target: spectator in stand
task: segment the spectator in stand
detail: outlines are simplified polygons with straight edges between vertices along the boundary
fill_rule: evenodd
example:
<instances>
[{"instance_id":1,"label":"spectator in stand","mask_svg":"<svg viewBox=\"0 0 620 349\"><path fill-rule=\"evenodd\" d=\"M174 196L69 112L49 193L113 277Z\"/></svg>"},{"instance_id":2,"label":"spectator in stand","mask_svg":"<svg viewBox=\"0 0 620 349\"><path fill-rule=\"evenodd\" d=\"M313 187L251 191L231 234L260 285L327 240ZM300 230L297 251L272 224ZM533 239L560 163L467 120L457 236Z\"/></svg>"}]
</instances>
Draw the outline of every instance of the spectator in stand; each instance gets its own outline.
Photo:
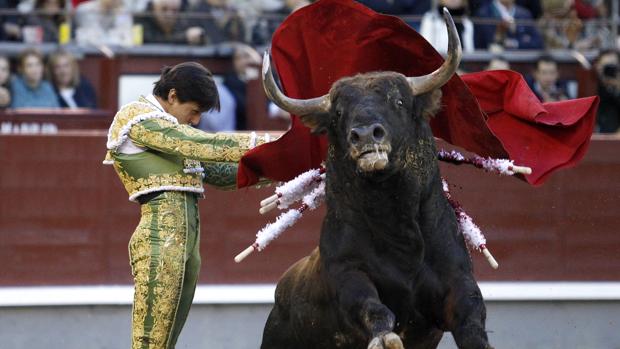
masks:
<instances>
[{"instance_id":1,"label":"spectator in stand","mask_svg":"<svg viewBox=\"0 0 620 349\"><path fill-rule=\"evenodd\" d=\"M11 102L10 80L11 78L10 63L9 59L5 56L0 56L0 109L3 109L9 106Z\"/></svg>"},{"instance_id":2,"label":"spectator in stand","mask_svg":"<svg viewBox=\"0 0 620 349\"><path fill-rule=\"evenodd\" d=\"M598 94L600 98L600 102L597 117L597 131L601 133L616 133L620 134L620 76L619 72L620 62L620 57L618 51L614 50L605 50L600 53L595 62L594 66L598 79Z\"/></svg>"},{"instance_id":3,"label":"spectator in stand","mask_svg":"<svg viewBox=\"0 0 620 349\"><path fill-rule=\"evenodd\" d=\"M48 76L53 86L59 102L60 106L64 108L89 108L94 109L97 107L96 102L96 95L94 89L88 80L80 75L79 66L76 58L69 52L62 49L52 53L48 58Z\"/></svg>"},{"instance_id":4,"label":"spectator in stand","mask_svg":"<svg viewBox=\"0 0 620 349\"><path fill-rule=\"evenodd\" d=\"M573 5L575 0L546 0L542 3L544 12L542 17L539 22L539 27L544 40L545 49L566 49L574 47L581 34L583 27L583 23L578 17Z\"/></svg>"},{"instance_id":5,"label":"spectator in stand","mask_svg":"<svg viewBox=\"0 0 620 349\"><path fill-rule=\"evenodd\" d=\"M23 51L20 55L18 61L18 74L12 77L11 84L12 99L11 104L11 108L60 108L58 100L51 84L47 81L43 79L44 67L44 57L39 51L33 48L30 48Z\"/></svg>"},{"instance_id":6,"label":"spectator in stand","mask_svg":"<svg viewBox=\"0 0 620 349\"><path fill-rule=\"evenodd\" d=\"M542 16L543 10L541 0L516 0L516 4L527 9L529 11L533 18L537 19ZM469 5L470 13L477 13L478 9L491 3L494 0L469 0Z\"/></svg>"},{"instance_id":7,"label":"spectator in stand","mask_svg":"<svg viewBox=\"0 0 620 349\"><path fill-rule=\"evenodd\" d=\"M243 20L245 31L243 42L251 43L253 39L253 35L255 28L257 28L258 23L263 23L264 27L267 23L267 22L262 13L271 13L283 7L284 0L228 0L229 5L232 6ZM272 18L270 22L274 22ZM269 40L264 41L268 42Z\"/></svg>"},{"instance_id":8,"label":"spectator in stand","mask_svg":"<svg viewBox=\"0 0 620 349\"><path fill-rule=\"evenodd\" d=\"M530 21L533 19L531 13L526 9L515 4L515 0L495 0L479 9L475 16L485 19L494 19L499 21L499 24L491 24L483 23L475 25L474 30L474 41L476 49L488 49L495 51L506 49L543 49L543 41L534 23L520 23L520 20Z\"/></svg>"},{"instance_id":9,"label":"spectator in stand","mask_svg":"<svg viewBox=\"0 0 620 349\"><path fill-rule=\"evenodd\" d=\"M252 44L256 46L264 45L269 43L272 35L279 25L288 15L301 8L310 4L309 0L284 0L281 7L269 10L264 10L263 15L252 28L251 39Z\"/></svg>"},{"instance_id":10,"label":"spectator in stand","mask_svg":"<svg viewBox=\"0 0 620 349\"><path fill-rule=\"evenodd\" d=\"M603 47L613 42L611 32L606 24L596 19L604 19L607 12L605 6L593 7L588 7L583 1L577 0L543 0L543 6L544 14L540 21L539 26L545 41L545 47L548 49L575 49L580 51Z\"/></svg>"},{"instance_id":11,"label":"spectator in stand","mask_svg":"<svg viewBox=\"0 0 620 349\"><path fill-rule=\"evenodd\" d=\"M245 30L243 21L236 9L229 5L227 0L201 0L196 3L189 6L189 12L193 14L200 14L202 16L194 20L194 25L202 27L205 34L206 43L213 44L229 41L238 41L243 42L245 37Z\"/></svg>"},{"instance_id":12,"label":"spectator in stand","mask_svg":"<svg viewBox=\"0 0 620 349\"><path fill-rule=\"evenodd\" d=\"M146 8L146 4L149 0L123 0L126 8L132 12L137 12L142 11ZM71 0L72 9L73 8L77 8L81 3L89 1L87 0Z\"/></svg>"},{"instance_id":13,"label":"spectator in stand","mask_svg":"<svg viewBox=\"0 0 620 349\"><path fill-rule=\"evenodd\" d=\"M516 0L516 4L528 10L534 19L537 19L541 17L543 13L542 4L541 5L541 0Z\"/></svg>"},{"instance_id":14,"label":"spectator in stand","mask_svg":"<svg viewBox=\"0 0 620 349\"><path fill-rule=\"evenodd\" d=\"M237 130L247 130L247 119L246 110L247 106L246 99L246 88L248 80L259 79L260 65L262 61L260 54L252 47L244 44L238 44L235 48L233 56L233 62L234 72L227 74L224 78L224 84L233 95L236 103L235 113L236 127Z\"/></svg>"},{"instance_id":15,"label":"spectator in stand","mask_svg":"<svg viewBox=\"0 0 620 349\"><path fill-rule=\"evenodd\" d=\"M448 36L445 27L445 22L443 18L443 8L446 7L454 19L464 52L470 52L474 50L473 33L473 24L468 17L466 0L438 0L436 6L430 11L424 14L420 27L420 34L428 41L432 44L435 49L441 53L446 53L448 46Z\"/></svg>"},{"instance_id":16,"label":"spectator in stand","mask_svg":"<svg viewBox=\"0 0 620 349\"><path fill-rule=\"evenodd\" d=\"M79 44L110 45L122 45L126 46L131 45L133 41L132 32L133 21L131 13L124 5L123 0L92 0L83 2L77 7L75 15L76 29L76 39Z\"/></svg>"},{"instance_id":17,"label":"spectator in stand","mask_svg":"<svg viewBox=\"0 0 620 349\"><path fill-rule=\"evenodd\" d=\"M574 0L574 7L576 11L579 18L585 20L592 19L603 18L608 16L608 10L605 1L601 0Z\"/></svg>"},{"instance_id":18,"label":"spectator in stand","mask_svg":"<svg viewBox=\"0 0 620 349\"><path fill-rule=\"evenodd\" d=\"M577 17L582 20L584 24L583 29L583 39L575 45L575 49L582 50L605 47L605 48L616 47L616 38L612 36L613 31L610 29L610 25L606 22L609 18L609 12L604 0L574 0L574 6Z\"/></svg>"},{"instance_id":19,"label":"spectator in stand","mask_svg":"<svg viewBox=\"0 0 620 349\"><path fill-rule=\"evenodd\" d=\"M58 38L59 26L66 21L66 17L64 13L66 6L65 0L36 0L33 12L25 17L22 28L27 29L40 31L41 38L42 42L58 42Z\"/></svg>"},{"instance_id":20,"label":"spectator in stand","mask_svg":"<svg viewBox=\"0 0 620 349\"><path fill-rule=\"evenodd\" d=\"M21 30L20 23L21 21L19 16L15 14L5 13L7 14L0 14L0 41L21 41ZM17 11L17 7L20 1L16 0L0 0L0 11Z\"/></svg>"},{"instance_id":21,"label":"spectator in stand","mask_svg":"<svg viewBox=\"0 0 620 349\"><path fill-rule=\"evenodd\" d=\"M146 12L150 15L141 17L136 21L143 26L143 38L144 43L184 44L197 45L205 44L207 40L204 29L195 24L195 20L191 20L180 15L182 7L182 0L152 0L147 6Z\"/></svg>"},{"instance_id":22,"label":"spectator in stand","mask_svg":"<svg viewBox=\"0 0 620 349\"><path fill-rule=\"evenodd\" d=\"M421 16L431 10L431 4L433 0L359 0L359 2L372 9L381 13L400 16ZM420 22L416 20L406 20L407 24L418 30L420 29Z\"/></svg>"},{"instance_id":23,"label":"spectator in stand","mask_svg":"<svg viewBox=\"0 0 620 349\"><path fill-rule=\"evenodd\" d=\"M555 102L569 99L567 86L566 82L559 80L559 74L557 64L554 59L547 55L543 55L536 61L536 68L533 75L533 79L529 77L528 82L532 90L542 102Z\"/></svg>"}]
</instances>

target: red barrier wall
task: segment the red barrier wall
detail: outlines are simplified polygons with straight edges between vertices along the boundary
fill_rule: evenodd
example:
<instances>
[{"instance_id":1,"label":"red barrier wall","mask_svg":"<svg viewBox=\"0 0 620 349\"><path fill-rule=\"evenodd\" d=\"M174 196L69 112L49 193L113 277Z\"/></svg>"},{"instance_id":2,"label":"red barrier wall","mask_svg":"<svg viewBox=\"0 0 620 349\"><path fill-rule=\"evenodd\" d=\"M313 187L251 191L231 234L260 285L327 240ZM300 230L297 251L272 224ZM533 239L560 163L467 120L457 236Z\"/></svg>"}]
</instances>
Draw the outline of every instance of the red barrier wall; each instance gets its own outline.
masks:
<instances>
[{"instance_id":1,"label":"red barrier wall","mask_svg":"<svg viewBox=\"0 0 620 349\"><path fill-rule=\"evenodd\" d=\"M139 206L129 201L112 168L101 164L105 148L105 131L62 131L57 135L0 135L0 263L0 285L131 284L127 247L129 238L139 218ZM533 188L518 180L485 173L469 167L442 164L443 173L455 187L451 191L486 234L488 245L500 264L500 270L493 271L479 253L473 253L478 280L620 280L620 260L617 256L620 245L620 211L618 204L620 197L620 139L596 137L584 161L576 168L559 172L540 188ZM309 252L316 245L323 211L311 212L262 252L253 254L241 264L235 264L232 258L252 242L257 231L276 217L276 213L262 217L258 212L258 202L272 193L273 188L249 189L225 193L208 187L205 200L201 201L203 267L200 283L252 283L275 282L289 265Z\"/></svg>"}]
</instances>

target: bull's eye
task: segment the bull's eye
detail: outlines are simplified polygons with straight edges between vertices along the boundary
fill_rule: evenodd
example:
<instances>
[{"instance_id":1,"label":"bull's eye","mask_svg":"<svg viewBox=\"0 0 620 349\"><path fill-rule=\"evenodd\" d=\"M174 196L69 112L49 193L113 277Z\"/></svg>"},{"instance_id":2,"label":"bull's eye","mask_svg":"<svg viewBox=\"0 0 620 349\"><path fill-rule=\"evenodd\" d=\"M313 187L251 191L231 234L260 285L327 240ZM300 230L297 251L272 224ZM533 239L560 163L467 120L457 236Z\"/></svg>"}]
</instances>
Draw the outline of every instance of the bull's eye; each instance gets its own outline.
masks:
<instances>
[{"instance_id":1,"label":"bull's eye","mask_svg":"<svg viewBox=\"0 0 620 349\"><path fill-rule=\"evenodd\" d=\"M336 114L338 117L342 116L342 111L338 110L337 109Z\"/></svg>"}]
</instances>

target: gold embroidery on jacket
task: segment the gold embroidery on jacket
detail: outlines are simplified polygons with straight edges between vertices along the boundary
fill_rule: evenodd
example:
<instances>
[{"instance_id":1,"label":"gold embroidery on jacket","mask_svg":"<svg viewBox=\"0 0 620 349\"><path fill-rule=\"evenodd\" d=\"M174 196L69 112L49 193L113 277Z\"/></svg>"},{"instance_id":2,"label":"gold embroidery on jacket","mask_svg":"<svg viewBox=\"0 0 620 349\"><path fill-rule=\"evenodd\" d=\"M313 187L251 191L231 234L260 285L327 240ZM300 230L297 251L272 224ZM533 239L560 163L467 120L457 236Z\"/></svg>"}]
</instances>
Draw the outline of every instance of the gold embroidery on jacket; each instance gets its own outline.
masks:
<instances>
[{"instance_id":1,"label":"gold embroidery on jacket","mask_svg":"<svg viewBox=\"0 0 620 349\"><path fill-rule=\"evenodd\" d=\"M120 132L123 128L130 120L139 115L144 114L155 111L156 109L142 103L135 103L135 102L126 106L117 113L112 124L110 134L112 140L116 141L120 135Z\"/></svg>"},{"instance_id":2,"label":"gold embroidery on jacket","mask_svg":"<svg viewBox=\"0 0 620 349\"><path fill-rule=\"evenodd\" d=\"M199 173L190 173L186 174L176 173L151 175L146 178L135 178L129 175L118 161L114 161L114 166L121 181L130 196L142 191L174 186L173 187L189 189L202 189L202 175ZM195 163L199 165L199 161Z\"/></svg>"},{"instance_id":3,"label":"gold embroidery on jacket","mask_svg":"<svg viewBox=\"0 0 620 349\"><path fill-rule=\"evenodd\" d=\"M200 131L186 125L181 125L162 118L154 117L135 124L131 128L128 135L135 144L155 150L154 154L158 151L178 156L179 160L183 159L183 167L171 168L164 174L159 173L150 175L144 173L137 176L129 166L132 156L124 155L125 160L120 161L114 151L110 153L115 169L131 200L135 201L136 195L161 189L199 192L203 191L203 175L211 175L215 178L207 178L206 182L222 189L232 189L236 187L236 174L232 170L237 168L237 164L253 142L257 145L264 144L266 136L253 136L248 133L223 133L211 134ZM148 105L140 102L130 104L117 113L109 136L113 141L117 141L121 131L126 124L143 114L156 111ZM200 161L222 163L207 171L202 172ZM123 170L123 164L126 160L128 168Z\"/></svg>"},{"instance_id":4,"label":"gold embroidery on jacket","mask_svg":"<svg viewBox=\"0 0 620 349\"><path fill-rule=\"evenodd\" d=\"M250 147L250 135L237 133L231 134L221 133L213 134L209 134L184 125L175 125L164 119L152 119L148 121L154 123L163 128L176 128L179 132L183 133L186 137L172 137L163 132L158 132L150 130L144 125L140 123L133 126L130 132L130 136L134 142L143 146L156 148L160 147L164 147L182 156L203 161L234 162L238 162L244 154ZM264 144L264 139L259 137L257 144Z\"/></svg>"}]
</instances>

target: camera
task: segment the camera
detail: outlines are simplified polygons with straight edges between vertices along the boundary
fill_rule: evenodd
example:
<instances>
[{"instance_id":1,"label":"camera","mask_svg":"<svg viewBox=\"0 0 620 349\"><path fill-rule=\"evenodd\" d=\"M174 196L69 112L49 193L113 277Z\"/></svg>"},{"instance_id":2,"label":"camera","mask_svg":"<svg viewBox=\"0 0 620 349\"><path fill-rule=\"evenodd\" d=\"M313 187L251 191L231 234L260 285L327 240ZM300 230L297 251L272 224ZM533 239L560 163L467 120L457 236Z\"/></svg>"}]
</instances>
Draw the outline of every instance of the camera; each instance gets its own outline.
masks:
<instances>
[{"instance_id":1,"label":"camera","mask_svg":"<svg viewBox=\"0 0 620 349\"><path fill-rule=\"evenodd\" d=\"M605 66L604 64L602 71L602 75L605 77L614 78L617 76L618 70L618 66L614 64L606 64Z\"/></svg>"}]
</instances>

